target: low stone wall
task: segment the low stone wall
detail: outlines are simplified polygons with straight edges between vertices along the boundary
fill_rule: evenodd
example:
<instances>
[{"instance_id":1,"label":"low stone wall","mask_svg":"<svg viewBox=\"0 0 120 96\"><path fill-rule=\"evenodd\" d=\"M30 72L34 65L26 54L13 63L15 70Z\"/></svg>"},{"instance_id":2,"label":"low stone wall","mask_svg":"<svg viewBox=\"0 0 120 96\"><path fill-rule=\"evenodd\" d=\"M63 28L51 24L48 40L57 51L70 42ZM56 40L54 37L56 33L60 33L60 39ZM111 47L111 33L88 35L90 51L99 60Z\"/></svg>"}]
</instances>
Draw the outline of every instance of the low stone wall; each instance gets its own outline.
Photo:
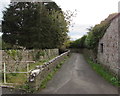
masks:
<instances>
[{"instance_id":1,"label":"low stone wall","mask_svg":"<svg viewBox=\"0 0 120 96\"><path fill-rule=\"evenodd\" d=\"M34 61L37 62L43 60L47 60L51 58L52 57L58 56L59 54L59 50L57 49L46 49L44 50L1 50L0 54L1 52L2 54L2 62L5 63L6 67L6 71L9 72L18 72L22 70L20 69L26 69L26 70L23 71L27 71L27 65L29 62L30 61ZM34 62L31 62L32 63Z\"/></svg>"},{"instance_id":2,"label":"low stone wall","mask_svg":"<svg viewBox=\"0 0 120 96\"><path fill-rule=\"evenodd\" d=\"M92 50L86 49L82 49L81 48L82 52L86 58L90 58L91 59L95 62L97 62L97 57L96 53Z\"/></svg>"},{"instance_id":3,"label":"low stone wall","mask_svg":"<svg viewBox=\"0 0 120 96\"><path fill-rule=\"evenodd\" d=\"M36 90L40 88L41 83L50 72L52 72L55 67L59 64L60 64L61 61L63 61L65 56L69 55L70 51L69 51L67 52L66 52L54 58L48 62L46 63L43 64L45 65L37 66L36 65L36 69L32 70L30 73L29 83L28 83L30 87L31 88Z\"/></svg>"}]
</instances>

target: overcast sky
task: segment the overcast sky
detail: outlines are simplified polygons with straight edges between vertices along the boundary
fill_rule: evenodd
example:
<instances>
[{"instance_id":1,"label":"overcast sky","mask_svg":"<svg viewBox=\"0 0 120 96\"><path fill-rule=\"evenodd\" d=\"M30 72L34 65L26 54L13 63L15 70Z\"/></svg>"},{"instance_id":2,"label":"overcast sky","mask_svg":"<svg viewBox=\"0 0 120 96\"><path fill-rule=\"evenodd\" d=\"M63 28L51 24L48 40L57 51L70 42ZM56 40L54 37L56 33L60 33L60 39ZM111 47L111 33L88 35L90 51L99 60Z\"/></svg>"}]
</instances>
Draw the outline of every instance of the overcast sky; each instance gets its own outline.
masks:
<instances>
[{"instance_id":1,"label":"overcast sky","mask_svg":"<svg viewBox=\"0 0 120 96\"><path fill-rule=\"evenodd\" d=\"M85 34L87 33L86 27L87 28L91 27L89 26L94 26L94 25L99 23L107 17L108 17L109 14L113 13L118 12L118 4L119 0L52 0L54 1L61 7L63 11L68 10L74 11L76 8L77 12L77 16L76 16L73 21L75 24L73 28L70 28L70 30L69 34L72 40L78 39L79 38ZM10 0L0 0L0 20L2 17L2 12L3 8L9 4Z\"/></svg>"},{"instance_id":2,"label":"overcast sky","mask_svg":"<svg viewBox=\"0 0 120 96\"><path fill-rule=\"evenodd\" d=\"M75 18L74 19L75 24L73 28L70 28L70 32L69 34L73 40L80 38L82 36L87 33L87 30L85 30L91 26L95 26L93 25L98 24L103 20L108 17L109 14L113 13L118 12L118 4L119 0L54 0L64 11L67 10L75 10L76 8L77 12L77 17Z\"/></svg>"}]
</instances>

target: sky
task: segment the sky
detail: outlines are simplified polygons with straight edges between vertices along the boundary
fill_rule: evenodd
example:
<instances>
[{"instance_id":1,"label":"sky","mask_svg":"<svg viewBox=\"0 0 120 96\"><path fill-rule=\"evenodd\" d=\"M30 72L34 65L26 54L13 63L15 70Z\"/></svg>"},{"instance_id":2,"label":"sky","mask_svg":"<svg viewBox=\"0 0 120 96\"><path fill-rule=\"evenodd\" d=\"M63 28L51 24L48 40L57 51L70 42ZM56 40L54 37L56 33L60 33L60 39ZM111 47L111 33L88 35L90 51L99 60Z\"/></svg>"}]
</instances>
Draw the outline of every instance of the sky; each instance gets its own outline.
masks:
<instances>
[{"instance_id":1,"label":"sky","mask_svg":"<svg viewBox=\"0 0 120 96\"><path fill-rule=\"evenodd\" d=\"M81 37L88 32L87 28L91 28L89 27L96 25L94 24L98 24L103 20L108 17L109 14L113 13L118 12L118 4L119 0L54 0L52 1L56 1L57 4L61 7L63 11L68 10L72 10L73 12L76 8L77 12L77 16L74 18L73 22L75 22L75 24L73 28L70 28L70 30L69 35L70 35L72 40L75 40Z\"/></svg>"},{"instance_id":2,"label":"sky","mask_svg":"<svg viewBox=\"0 0 120 96\"><path fill-rule=\"evenodd\" d=\"M98 24L103 20L108 17L109 14L113 13L118 12L118 4L119 0L52 0L54 1L61 7L63 11L70 10L72 11L77 10L76 12L77 12L76 18L75 16L73 19L74 27L70 27L69 29L69 33L68 33L71 38L71 40L75 40L81 37L88 32L87 28L91 28L89 27L96 25L94 24ZM7 6L9 4L10 0L0 0L0 20L2 17L2 11L6 5Z\"/></svg>"}]
</instances>

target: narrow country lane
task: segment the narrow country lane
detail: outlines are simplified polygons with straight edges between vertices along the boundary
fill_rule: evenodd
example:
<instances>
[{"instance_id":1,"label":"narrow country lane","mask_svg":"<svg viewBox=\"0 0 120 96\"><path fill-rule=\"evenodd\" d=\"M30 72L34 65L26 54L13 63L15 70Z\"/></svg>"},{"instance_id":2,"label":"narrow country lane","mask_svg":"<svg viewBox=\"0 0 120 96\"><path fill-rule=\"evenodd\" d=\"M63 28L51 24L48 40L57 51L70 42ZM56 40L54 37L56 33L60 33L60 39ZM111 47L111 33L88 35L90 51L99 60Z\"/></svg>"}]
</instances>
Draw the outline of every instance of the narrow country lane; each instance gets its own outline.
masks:
<instances>
[{"instance_id":1,"label":"narrow country lane","mask_svg":"<svg viewBox=\"0 0 120 96\"><path fill-rule=\"evenodd\" d=\"M101 77L96 73L93 71L89 64L87 64L82 54L78 53L72 53L71 57L64 63L62 67L55 75L51 81L49 81L46 87L46 88L39 92L37 93L40 94L118 94L118 89L110 84Z\"/></svg>"},{"instance_id":2,"label":"narrow country lane","mask_svg":"<svg viewBox=\"0 0 120 96\"><path fill-rule=\"evenodd\" d=\"M78 53L72 53L72 54L68 60L66 61L55 75L52 80L49 81L45 89L41 90L34 94L118 94L118 89L110 84L101 77L95 72L94 72L89 64L87 64L82 54ZM2 93L5 94L27 94L19 90L12 90L5 88L3 88Z\"/></svg>"}]
</instances>

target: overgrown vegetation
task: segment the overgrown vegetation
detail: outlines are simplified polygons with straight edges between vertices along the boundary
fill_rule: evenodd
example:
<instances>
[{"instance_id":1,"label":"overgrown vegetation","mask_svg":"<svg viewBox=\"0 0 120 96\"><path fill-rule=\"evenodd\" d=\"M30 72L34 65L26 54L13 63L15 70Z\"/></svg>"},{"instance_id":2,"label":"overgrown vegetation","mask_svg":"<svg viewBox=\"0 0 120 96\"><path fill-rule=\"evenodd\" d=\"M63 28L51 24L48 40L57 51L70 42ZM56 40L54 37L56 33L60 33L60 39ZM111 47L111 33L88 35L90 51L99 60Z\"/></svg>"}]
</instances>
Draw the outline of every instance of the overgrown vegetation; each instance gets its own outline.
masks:
<instances>
[{"instance_id":1,"label":"overgrown vegetation","mask_svg":"<svg viewBox=\"0 0 120 96\"><path fill-rule=\"evenodd\" d=\"M90 58L88 59L87 60L87 61L96 72L100 75L106 80L111 83L111 84L115 86L120 87L120 81L118 77L119 76L115 76L105 68L100 64L94 63Z\"/></svg>"}]
</instances>

